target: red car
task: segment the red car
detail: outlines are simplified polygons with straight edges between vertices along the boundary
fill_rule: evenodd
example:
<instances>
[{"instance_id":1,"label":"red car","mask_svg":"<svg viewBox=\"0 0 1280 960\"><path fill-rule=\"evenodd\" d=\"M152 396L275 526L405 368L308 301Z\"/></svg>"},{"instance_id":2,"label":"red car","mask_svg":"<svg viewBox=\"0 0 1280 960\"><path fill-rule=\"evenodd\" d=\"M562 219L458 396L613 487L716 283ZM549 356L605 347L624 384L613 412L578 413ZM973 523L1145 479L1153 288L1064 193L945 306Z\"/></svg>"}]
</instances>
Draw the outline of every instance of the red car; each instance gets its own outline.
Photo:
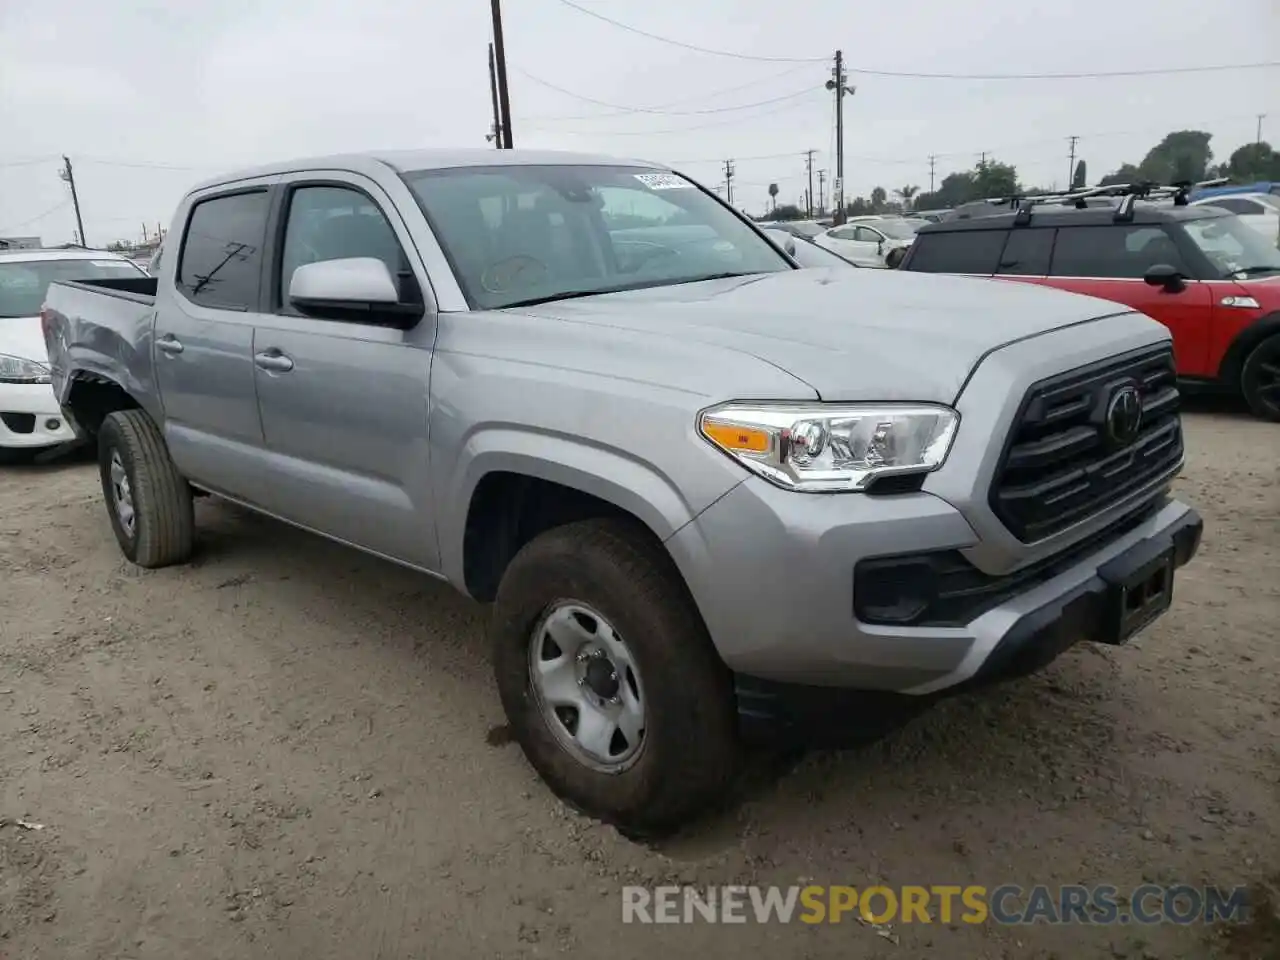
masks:
<instances>
[{"instance_id":1,"label":"red car","mask_svg":"<svg viewBox=\"0 0 1280 960\"><path fill-rule=\"evenodd\" d=\"M1280 422L1280 248L1230 213L1210 206L1162 205L1126 198L1117 206L1037 206L966 219L955 219L921 228L900 269L996 277L1046 285L1111 300L1140 311L1164 323L1172 332L1179 377L1187 384L1215 385L1241 394L1257 416Z\"/></svg>"}]
</instances>

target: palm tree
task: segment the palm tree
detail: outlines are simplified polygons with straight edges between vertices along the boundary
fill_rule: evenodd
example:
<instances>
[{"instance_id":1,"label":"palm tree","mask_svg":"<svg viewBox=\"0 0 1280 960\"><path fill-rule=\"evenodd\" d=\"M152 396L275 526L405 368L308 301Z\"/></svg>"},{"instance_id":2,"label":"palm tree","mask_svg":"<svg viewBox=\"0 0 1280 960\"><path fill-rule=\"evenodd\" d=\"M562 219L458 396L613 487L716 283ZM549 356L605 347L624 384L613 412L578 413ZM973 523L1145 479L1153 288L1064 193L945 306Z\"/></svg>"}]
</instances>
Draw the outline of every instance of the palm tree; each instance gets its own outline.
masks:
<instances>
[{"instance_id":1,"label":"palm tree","mask_svg":"<svg viewBox=\"0 0 1280 960\"><path fill-rule=\"evenodd\" d=\"M768 187L768 193L771 199L771 208L776 212L777 203L776 202L776 197L779 193L779 189L777 183L770 183Z\"/></svg>"},{"instance_id":2,"label":"palm tree","mask_svg":"<svg viewBox=\"0 0 1280 960\"><path fill-rule=\"evenodd\" d=\"M894 190L895 194L902 200L904 209L909 210L911 206L911 199L918 193L920 188L914 185L907 185Z\"/></svg>"}]
</instances>

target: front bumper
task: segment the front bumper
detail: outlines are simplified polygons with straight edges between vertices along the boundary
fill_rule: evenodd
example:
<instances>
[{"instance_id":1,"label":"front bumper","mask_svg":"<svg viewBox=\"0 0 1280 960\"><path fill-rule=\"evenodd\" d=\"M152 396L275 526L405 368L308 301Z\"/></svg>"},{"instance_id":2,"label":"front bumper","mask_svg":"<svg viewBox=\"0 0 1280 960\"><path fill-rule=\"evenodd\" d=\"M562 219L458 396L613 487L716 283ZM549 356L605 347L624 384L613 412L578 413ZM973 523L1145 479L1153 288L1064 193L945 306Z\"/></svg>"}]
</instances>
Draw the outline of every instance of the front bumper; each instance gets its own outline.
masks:
<instances>
[{"instance_id":1,"label":"front bumper","mask_svg":"<svg viewBox=\"0 0 1280 960\"><path fill-rule=\"evenodd\" d=\"M965 551L979 540L960 512L938 497L925 493L878 497L863 495L802 496L751 478L737 487L668 541L723 660L748 686L764 683L888 692L921 699L982 679L1035 669L1080 639L1104 639L1106 581L1118 568L1171 546L1174 566L1184 565L1197 550L1203 523L1195 512L1177 500L1154 502L1109 534L1038 566L1033 577L1018 580L1019 571L1008 573L1014 586L977 607L971 619L940 625L889 625L867 623L855 614L854 572L859 560L930 551Z\"/></svg>"},{"instance_id":2,"label":"front bumper","mask_svg":"<svg viewBox=\"0 0 1280 960\"><path fill-rule=\"evenodd\" d=\"M7 384L0 384L0 447L36 449L75 442L79 436L75 426L60 409L51 385L45 384Z\"/></svg>"}]
</instances>

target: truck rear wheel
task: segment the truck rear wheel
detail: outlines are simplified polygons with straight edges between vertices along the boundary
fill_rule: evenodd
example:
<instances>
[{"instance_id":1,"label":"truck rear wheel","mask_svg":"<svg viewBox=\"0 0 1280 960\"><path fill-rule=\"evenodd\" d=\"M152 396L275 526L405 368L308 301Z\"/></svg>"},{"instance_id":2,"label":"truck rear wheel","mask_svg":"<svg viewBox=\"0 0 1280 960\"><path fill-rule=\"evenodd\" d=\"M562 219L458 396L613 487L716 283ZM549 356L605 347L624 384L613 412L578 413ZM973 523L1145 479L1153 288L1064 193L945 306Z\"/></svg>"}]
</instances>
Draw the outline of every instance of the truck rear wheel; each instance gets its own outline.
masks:
<instances>
[{"instance_id":1,"label":"truck rear wheel","mask_svg":"<svg viewBox=\"0 0 1280 960\"><path fill-rule=\"evenodd\" d=\"M1280 334L1273 334L1256 346L1245 360L1241 375L1241 389L1245 399L1254 414L1261 418L1272 421L1280 421Z\"/></svg>"},{"instance_id":2,"label":"truck rear wheel","mask_svg":"<svg viewBox=\"0 0 1280 960\"><path fill-rule=\"evenodd\" d=\"M727 796L740 758L731 676L715 652L699 614L668 557L644 530L616 520L589 520L552 529L527 544L512 561L499 586L491 624L496 682L512 731L531 764L558 796L582 811L637 837L664 835L715 806Z\"/></svg>"},{"instance_id":3,"label":"truck rear wheel","mask_svg":"<svg viewBox=\"0 0 1280 960\"><path fill-rule=\"evenodd\" d=\"M155 568L183 562L191 555L194 539L194 521L191 489L173 464L159 429L144 411L132 409L112 413L105 418L98 435L99 464L102 485L114 533L125 556L140 567Z\"/></svg>"}]
</instances>

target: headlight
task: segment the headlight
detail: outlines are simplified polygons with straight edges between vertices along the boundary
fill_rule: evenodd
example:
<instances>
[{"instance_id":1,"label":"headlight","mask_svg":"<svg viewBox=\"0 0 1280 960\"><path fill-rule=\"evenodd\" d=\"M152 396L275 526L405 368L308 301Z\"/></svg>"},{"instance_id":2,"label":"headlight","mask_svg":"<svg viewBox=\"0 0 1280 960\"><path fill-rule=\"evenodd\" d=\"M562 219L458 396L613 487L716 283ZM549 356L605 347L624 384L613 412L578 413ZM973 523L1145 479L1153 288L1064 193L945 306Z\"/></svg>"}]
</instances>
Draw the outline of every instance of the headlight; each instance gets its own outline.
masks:
<instances>
[{"instance_id":1,"label":"headlight","mask_svg":"<svg viewBox=\"0 0 1280 960\"><path fill-rule=\"evenodd\" d=\"M0 354L0 383L35 384L46 384L51 382L49 368L43 364L22 358Z\"/></svg>"},{"instance_id":2,"label":"headlight","mask_svg":"<svg viewBox=\"0 0 1280 960\"><path fill-rule=\"evenodd\" d=\"M934 405L877 404L873 405L730 403L704 410L699 417L699 431L704 438L749 469L784 488L808 492L861 491L880 477L931 472L944 462L958 426L959 415L950 408Z\"/></svg>"}]
</instances>

